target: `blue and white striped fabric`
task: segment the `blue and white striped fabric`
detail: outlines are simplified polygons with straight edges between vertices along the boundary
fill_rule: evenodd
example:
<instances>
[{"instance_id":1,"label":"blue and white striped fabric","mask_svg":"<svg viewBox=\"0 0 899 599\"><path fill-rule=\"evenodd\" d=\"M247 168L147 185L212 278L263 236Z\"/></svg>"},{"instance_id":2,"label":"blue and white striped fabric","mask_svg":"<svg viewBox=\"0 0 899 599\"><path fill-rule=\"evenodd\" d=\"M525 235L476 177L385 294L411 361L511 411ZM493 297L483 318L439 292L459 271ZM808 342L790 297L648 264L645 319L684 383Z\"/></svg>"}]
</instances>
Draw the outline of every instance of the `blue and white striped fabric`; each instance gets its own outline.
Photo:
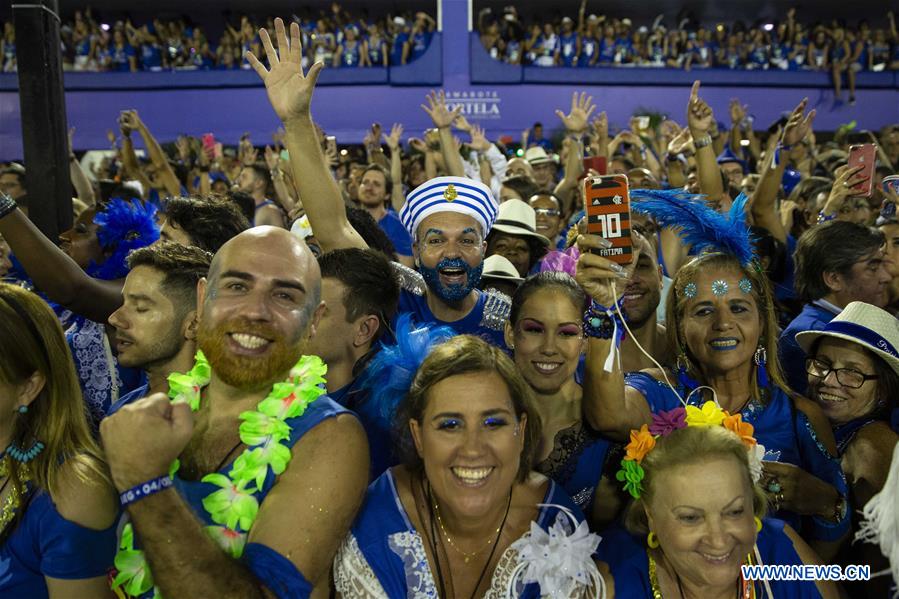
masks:
<instances>
[{"instance_id":1,"label":"blue and white striped fabric","mask_svg":"<svg viewBox=\"0 0 899 599\"><path fill-rule=\"evenodd\" d=\"M408 194L406 201L399 214L400 220L413 239L417 239L417 230L419 225L426 217L439 212L454 212L472 216L481 226L485 237L492 227L497 217L498 205L489 188L480 182L463 177L445 176L428 180Z\"/></svg>"}]
</instances>

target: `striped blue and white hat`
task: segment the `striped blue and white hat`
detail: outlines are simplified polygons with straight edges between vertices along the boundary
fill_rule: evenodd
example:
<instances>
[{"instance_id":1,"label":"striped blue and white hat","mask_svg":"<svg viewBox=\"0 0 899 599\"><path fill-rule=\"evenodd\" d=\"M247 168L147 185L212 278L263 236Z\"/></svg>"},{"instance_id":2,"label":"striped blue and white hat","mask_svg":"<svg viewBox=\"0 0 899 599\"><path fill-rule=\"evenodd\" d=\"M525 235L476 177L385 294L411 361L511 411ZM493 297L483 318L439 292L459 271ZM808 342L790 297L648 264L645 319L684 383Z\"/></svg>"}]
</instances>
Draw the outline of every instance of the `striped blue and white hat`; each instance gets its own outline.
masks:
<instances>
[{"instance_id":1,"label":"striped blue and white hat","mask_svg":"<svg viewBox=\"0 0 899 599\"><path fill-rule=\"evenodd\" d=\"M433 214L441 212L454 212L471 216L480 224L485 237L492 227L497 217L498 205L489 188L480 182L468 178L452 176L445 176L430 179L409 193L399 215L402 223L413 239L417 239L417 230L422 220Z\"/></svg>"},{"instance_id":2,"label":"striped blue and white hat","mask_svg":"<svg viewBox=\"0 0 899 599\"><path fill-rule=\"evenodd\" d=\"M857 301L849 303L823 330L798 332L795 340L808 355L817 339L824 336L841 339L858 344L873 352L884 360L895 371L899 375L899 319L882 309L867 303Z\"/></svg>"}]
</instances>

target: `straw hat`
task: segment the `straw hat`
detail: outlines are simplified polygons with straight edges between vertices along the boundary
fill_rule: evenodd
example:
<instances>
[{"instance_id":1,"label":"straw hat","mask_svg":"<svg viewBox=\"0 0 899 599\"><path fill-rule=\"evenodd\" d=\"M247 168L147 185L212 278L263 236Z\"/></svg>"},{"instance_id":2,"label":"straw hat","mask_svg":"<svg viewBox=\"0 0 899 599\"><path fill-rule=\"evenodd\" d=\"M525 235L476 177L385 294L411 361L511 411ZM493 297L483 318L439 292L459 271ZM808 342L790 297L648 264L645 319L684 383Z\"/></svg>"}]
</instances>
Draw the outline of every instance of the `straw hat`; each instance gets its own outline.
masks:
<instances>
[{"instance_id":1,"label":"straw hat","mask_svg":"<svg viewBox=\"0 0 899 599\"><path fill-rule=\"evenodd\" d=\"M540 146L534 146L527 149L525 153L525 158L532 166L547 163L553 163L554 161L546 152L544 148Z\"/></svg>"},{"instance_id":2,"label":"straw hat","mask_svg":"<svg viewBox=\"0 0 899 599\"><path fill-rule=\"evenodd\" d=\"M514 283L519 286L524 280L510 261L502 255L494 254L486 258L483 263L483 269L481 277L482 281L488 279L492 279L509 281Z\"/></svg>"},{"instance_id":3,"label":"straw hat","mask_svg":"<svg viewBox=\"0 0 899 599\"><path fill-rule=\"evenodd\" d=\"M796 334L796 341L808 355L815 341L822 336L826 336L846 340L860 345L880 356L899 376L899 319L878 307L862 302L852 302L822 330L818 331L804 331Z\"/></svg>"},{"instance_id":4,"label":"straw hat","mask_svg":"<svg viewBox=\"0 0 899 599\"><path fill-rule=\"evenodd\" d=\"M551 244L548 238L536 232L536 212L530 205L521 200L511 199L499 204L498 215L492 230L510 234L536 238L547 247Z\"/></svg>"}]
</instances>

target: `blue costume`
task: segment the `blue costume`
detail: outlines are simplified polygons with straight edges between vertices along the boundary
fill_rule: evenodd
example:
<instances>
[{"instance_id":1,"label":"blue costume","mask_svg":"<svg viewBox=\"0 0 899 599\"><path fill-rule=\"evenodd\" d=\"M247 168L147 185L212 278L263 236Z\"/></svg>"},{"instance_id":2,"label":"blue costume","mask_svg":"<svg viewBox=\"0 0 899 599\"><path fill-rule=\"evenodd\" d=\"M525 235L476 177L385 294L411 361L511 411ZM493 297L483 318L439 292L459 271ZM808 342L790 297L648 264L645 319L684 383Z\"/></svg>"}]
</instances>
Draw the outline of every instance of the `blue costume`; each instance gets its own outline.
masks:
<instances>
[{"instance_id":1,"label":"blue costume","mask_svg":"<svg viewBox=\"0 0 899 599\"><path fill-rule=\"evenodd\" d=\"M408 57L408 62L414 61L425 53L431 41L432 33L424 31L415 33L411 37L410 49Z\"/></svg>"},{"instance_id":2,"label":"blue costume","mask_svg":"<svg viewBox=\"0 0 899 599\"><path fill-rule=\"evenodd\" d=\"M141 44L140 63L143 70L159 70L162 66L162 53L161 46L157 43L151 42Z\"/></svg>"},{"instance_id":3,"label":"blue costume","mask_svg":"<svg viewBox=\"0 0 899 599\"><path fill-rule=\"evenodd\" d=\"M805 366L806 355L795 339L796 334L803 331L814 331L823 330L828 323L839 314L840 309L826 302L819 300L810 304L806 304L801 312L784 330L779 339L779 359L787 382L791 388L801 394L806 394L808 381Z\"/></svg>"},{"instance_id":4,"label":"blue costume","mask_svg":"<svg viewBox=\"0 0 899 599\"><path fill-rule=\"evenodd\" d=\"M847 484L838 459L832 456L820 442L810 422L803 412L795 408L791 399L780 388L773 388L770 399L766 404L752 398L741 411L743 421L753 425L755 439L767 449L764 459L798 466L810 474L831 485L844 497L848 495ZM630 373L625 378L626 384L643 394L652 412L667 411L683 405L666 384L645 373ZM798 531L803 531L803 524L812 538L829 541L839 539L848 530L850 522L848 515L837 523L815 517L801 521L798 515L782 510L777 514ZM688 399L691 405L699 406L704 402L699 392ZM687 397L687 390L679 386L678 391L683 397Z\"/></svg>"},{"instance_id":5,"label":"blue costume","mask_svg":"<svg viewBox=\"0 0 899 599\"><path fill-rule=\"evenodd\" d=\"M381 37L370 37L368 40L368 58L371 66L376 67L383 66L384 58L386 54L386 43Z\"/></svg>"},{"instance_id":6,"label":"blue costume","mask_svg":"<svg viewBox=\"0 0 899 599\"><path fill-rule=\"evenodd\" d=\"M575 66L577 59L577 33L572 33L570 34L563 34L559 36L559 42L558 46L560 57L561 66L570 67Z\"/></svg>"},{"instance_id":7,"label":"blue costume","mask_svg":"<svg viewBox=\"0 0 899 599\"><path fill-rule=\"evenodd\" d=\"M603 473L611 443L601 437L585 423L580 423L559 432L556 436L551 454L542 462L535 465L535 469L557 483L584 513L591 513L595 492Z\"/></svg>"},{"instance_id":8,"label":"blue costume","mask_svg":"<svg viewBox=\"0 0 899 599\"><path fill-rule=\"evenodd\" d=\"M344 597L357 596L353 592L363 580L370 596L394 598L415 597L437 597L438 589L427 560L422 536L414 527L401 502L392 471L387 471L370 485L363 505L335 560L335 587ZM560 505L569 509L580 522L584 517L568 496L550 480L543 503L552 505L541 507L534 522L545 530L553 525L558 517L565 521L569 519L554 505ZM491 577L491 589L505 589L517 560L516 550L509 548L503 555ZM540 597L539 587L534 583L517 589L516 597L535 599ZM379 592L372 590L380 586Z\"/></svg>"},{"instance_id":9,"label":"blue costume","mask_svg":"<svg viewBox=\"0 0 899 599\"><path fill-rule=\"evenodd\" d=\"M401 289L397 314L391 326L395 329L398 316L404 313L411 313L414 323L447 325L459 334L469 334L477 336L491 344L505 350L504 327L511 308L511 298L495 290L481 291L477 290L478 300L471 312L462 319L452 322L444 322L435 317L428 306L426 295L426 285L420 273L397 263L391 263L399 280Z\"/></svg>"},{"instance_id":10,"label":"blue costume","mask_svg":"<svg viewBox=\"0 0 899 599\"><path fill-rule=\"evenodd\" d=\"M285 557L263 544L251 542L245 546L240 562L279 599L306 599L312 591L312 585L296 567ZM284 420L291 429L289 438L281 444L291 449L307 432L326 420L349 412L325 395L310 403L301 416ZM203 506L203 499L222 488L210 483L184 480L176 474L173 478L174 486L181 498L190 507L202 527L222 528L213 522L209 513ZM274 486L277 478L269 468L263 486L253 494L261 506L265 498ZM232 462L218 470L219 474L228 476L233 467ZM144 595L148 598L153 595L152 590Z\"/></svg>"},{"instance_id":11,"label":"blue costume","mask_svg":"<svg viewBox=\"0 0 899 599\"><path fill-rule=\"evenodd\" d=\"M585 36L582 40L581 52L578 61L578 66L581 67L594 66L595 64L594 60L599 54L599 41L593 37Z\"/></svg>"},{"instance_id":12,"label":"blue costume","mask_svg":"<svg viewBox=\"0 0 899 599\"><path fill-rule=\"evenodd\" d=\"M615 599L644 599L653 597L649 574L649 564L646 550L640 541L621 528L614 528L604 532L602 541L597 552L599 559L608 563L615 582ZM757 538L756 545L764 565L799 565L803 563L795 549L791 540L784 531L784 522L766 517ZM770 580L772 594L779 599L813 599L821 596L814 583L810 581L786 581ZM767 598L761 583L756 583L756 596Z\"/></svg>"},{"instance_id":13,"label":"blue costume","mask_svg":"<svg viewBox=\"0 0 899 599\"><path fill-rule=\"evenodd\" d=\"M122 72L130 72L130 58L137 56L135 50L129 43L125 43L120 47L113 45L110 47L112 56L112 70Z\"/></svg>"},{"instance_id":14,"label":"blue costume","mask_svg":"<svg viewBox=\"0 0 899 599\"><path fill-rule=\"evenodd\" d=\"M18 524L0 548L0 597L41 599L49 597L45 577L72 580L93 578L103 576L112 568L116 547L116 527L115 523L105 530L99 531L86 528L65 519L60 515L48 493L37 489L28 504L24 498L22 504L27 506Z\"/></svg>"},{"instance_id":15,"label":"blue costume","mask_svg":"<svg viewBox=\"0 0 899 599\"><path fill-rule=\"evenodd\" d=\"M355 39L353 42L345 41L343 45L343 50L341 54L340 63L340 67L356 67L360 66L361 60L361 43Z\"/></svg>"},{"instance_id":16,"label":"blue costume","mask_svg":"<svg viewBox=\"0 0 899 599\"><path fill-rule=\"evenodd\" d=\"M396 66L402 64L403 49L409 38L409 34L406 32L398 32L393 40L390 53L390 65Z\"/></svg>"},{"instance_id":17,"label":"blue costume","mask_svg":"<svg viewBox=\"0 0 899 599\"><path fill-rule=\"evenodd\" d=\"M615 58L615 41L604 38L600 41L599 50L599 64L611 64Z\"/></svg>"}]
</instances>

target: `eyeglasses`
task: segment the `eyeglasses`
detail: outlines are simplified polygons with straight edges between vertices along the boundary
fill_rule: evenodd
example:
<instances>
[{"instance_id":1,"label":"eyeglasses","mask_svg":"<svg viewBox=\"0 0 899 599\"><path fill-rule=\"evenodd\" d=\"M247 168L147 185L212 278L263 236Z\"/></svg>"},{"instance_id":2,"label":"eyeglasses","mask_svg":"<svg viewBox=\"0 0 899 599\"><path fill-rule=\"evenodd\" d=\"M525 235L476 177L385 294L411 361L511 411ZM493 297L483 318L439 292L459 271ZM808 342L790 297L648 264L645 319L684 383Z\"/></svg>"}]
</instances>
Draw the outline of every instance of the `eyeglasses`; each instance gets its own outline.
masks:
<instances>
[{"instance_id":1,"label":"eyeglasses","mask_svg":"<svg viewBox=\"0 0 899 599\"><path fill-rule=\"evenodd\" d=\"M538 209L534 209L537 216L542 216L557 217L560 215L560 211L556 209L537 208Z\"/></svg>"},{"instance_id":2,"label":"eyeglasses","mask_svg":"<svg viewBox=\"0 0 899 599\"><path fill-rule=\"evenodd\" d=\"M841 386L853 389L860 388L866 381L880 378L876 375L868 375L851 368L843 368L835 369L830 365L814 357L810 357L806 359L806 372L811 375L824 380L831 372L835 373L838 382Z\"/></svg>"}]
</instances>

